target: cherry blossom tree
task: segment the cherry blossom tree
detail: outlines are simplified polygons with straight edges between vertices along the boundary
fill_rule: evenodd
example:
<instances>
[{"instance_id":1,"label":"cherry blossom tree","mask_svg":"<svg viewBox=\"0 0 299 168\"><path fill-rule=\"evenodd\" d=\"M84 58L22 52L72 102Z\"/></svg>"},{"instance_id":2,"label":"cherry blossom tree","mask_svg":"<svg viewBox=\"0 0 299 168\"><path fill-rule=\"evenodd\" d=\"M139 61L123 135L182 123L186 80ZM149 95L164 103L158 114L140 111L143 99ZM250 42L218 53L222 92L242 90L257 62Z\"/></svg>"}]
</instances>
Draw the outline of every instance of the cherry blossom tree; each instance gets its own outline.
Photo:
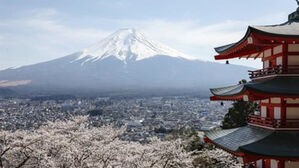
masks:
<instances>
[{"instance_id":1,"label":"cherry blossom tree","mask_svg":"<svg viewBox=\"0 0 299 168\"><path fill-rule=\"evenodd\" d=\"M92 127L87 123L87 117L83 117L76 117L66 121L48 122L48 124L33 131L18 131L14 132L4 131L0 131L0 167L13 167L17 168L24 167L79 167L83 168L90 167L113 168L148 168L193 167L192 162L192 156L185 151L180 140L168 141L161 141L154 137L149 144L142 144L135 142L124 141L119 138L125 131L126 127L116 128L112 125L103 126L98 128Z\"/></svg>"},{"instance_id":2,"label":"cherry blossom tree","mask_svg":"<svg viewBox=\"0 0 299 168\"><path fill-rule=\"evenodd\" d=\"M23 168L39 167L48 168L52 167L59 168L142 168L166 168L217 167L242 167L229 154L217 149L209 150L205 149L196 154L184 151L184 144L180 139L174 140L162 141L157 138L152 138L150 143L144 144L136 142L132 142L121 140L120 137L125 131L127 127L116 127L113 125L108 125L100 127L94 127L90 125L86 116L78 116L65 121L48 122L46 125L32 131L27 131L23 130L13 132L9 131L0 131L0 168Z\"/></svg>"},{"instance_id":3,"label":"cherry blossom tree","mask_svg":"<svg viewBox=\"0 0 299 168\"><path fill-rule=\"evenodd\" d=\"M205 149L199 152L196 156L193 161L194 165L196 165L201 168L216 168L214 167L221 168L241 168L244 166L240 163L238 163L236 158L220 149L215 148L209 149L210 148L205 148Z\"/></svg>"}]
</instances>

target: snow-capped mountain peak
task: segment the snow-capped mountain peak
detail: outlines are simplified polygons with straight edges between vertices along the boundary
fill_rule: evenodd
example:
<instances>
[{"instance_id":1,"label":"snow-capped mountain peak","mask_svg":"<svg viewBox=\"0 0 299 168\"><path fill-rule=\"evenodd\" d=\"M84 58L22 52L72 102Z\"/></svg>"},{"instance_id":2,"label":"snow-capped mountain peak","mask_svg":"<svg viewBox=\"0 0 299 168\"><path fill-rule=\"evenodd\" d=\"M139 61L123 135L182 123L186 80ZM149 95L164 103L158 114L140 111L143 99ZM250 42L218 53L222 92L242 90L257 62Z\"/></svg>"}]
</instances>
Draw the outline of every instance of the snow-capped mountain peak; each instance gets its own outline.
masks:
<instances>
[{"instance_id":1,"label":"snow-capped mountain peak","mask_svg":"<svg viewBox=\"0 0 299 168\"><path fill-rule=\"evenodd\" d=\"M185 54L184 54L168 47L156 41L147 38L141 33L134 29L121 29L107 37L101 41L83 50L81 55L75 61L85 58L85 62L92 62L104 59L108 57L113 56L125 63L130 60L131 61L137 61L148 58L158 55L164 55L174 57L178 57L188 59L193 59Z\"/></svg>"}]
</instances>

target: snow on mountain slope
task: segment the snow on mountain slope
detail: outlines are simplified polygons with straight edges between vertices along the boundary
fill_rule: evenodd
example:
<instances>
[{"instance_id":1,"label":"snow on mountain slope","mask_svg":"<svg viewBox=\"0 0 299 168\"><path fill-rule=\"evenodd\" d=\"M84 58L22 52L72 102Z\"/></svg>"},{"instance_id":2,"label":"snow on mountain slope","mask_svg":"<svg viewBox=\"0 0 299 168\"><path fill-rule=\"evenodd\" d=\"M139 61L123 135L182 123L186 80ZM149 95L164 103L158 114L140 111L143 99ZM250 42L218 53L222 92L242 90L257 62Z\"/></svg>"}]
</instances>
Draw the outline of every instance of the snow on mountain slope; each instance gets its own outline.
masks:
<instances>
[{"instance_id":1,"label":"snow on mountain slope","mask_svg":"<svg viewBox=\"0 0 299 168\"><path fill-rule=\"evenodd\" d=\"M93 62L104 59L108 57L113 56L125 63L128 61L138 61L152 57L158 55L165 55L173 57L183 58L187 59L191 59L193 58L182 53L168 47L156 41L149 39L139 32L134 29L121 29L94 45L88 48L83 50L81 55L74 61L77 61L82 59L86 60L83 62Z\"/></svg>"}]
</instances>

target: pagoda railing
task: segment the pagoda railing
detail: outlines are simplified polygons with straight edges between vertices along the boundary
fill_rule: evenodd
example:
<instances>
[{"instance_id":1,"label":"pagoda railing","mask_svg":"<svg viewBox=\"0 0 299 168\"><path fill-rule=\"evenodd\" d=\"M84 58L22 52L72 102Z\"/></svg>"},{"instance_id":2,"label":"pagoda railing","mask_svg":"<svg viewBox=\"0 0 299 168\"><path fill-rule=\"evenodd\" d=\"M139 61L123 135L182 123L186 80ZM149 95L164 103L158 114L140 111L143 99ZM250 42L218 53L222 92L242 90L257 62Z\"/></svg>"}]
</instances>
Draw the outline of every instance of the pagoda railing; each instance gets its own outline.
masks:
<instances>
[{"instance_id":1,"label":"pagoda railing","mask_svg":"<svg viewBox=\"0 0 299 168\"><path fill-rule=\"evenodd\" d=\"M281 65L276 66L272 67L257 70L253 71L248 71L251 79L254 78L266 76L270 75L283 74L298 74L299 76L299 65L290 65L286 67Z\"/></svg>"},{"instance_id":2,"label":"pagoda railing","mask_svg":"<svg viewBox=\"0 0 299 168\"><path fill-rule=\"evenodd\" d=\"M266 118L254 115L250 115L248 118L248 123L255 124L255 125L259 125L267 127L276 128L299 128L299 119L282 119Z\"/></svg>"}]
</instances>

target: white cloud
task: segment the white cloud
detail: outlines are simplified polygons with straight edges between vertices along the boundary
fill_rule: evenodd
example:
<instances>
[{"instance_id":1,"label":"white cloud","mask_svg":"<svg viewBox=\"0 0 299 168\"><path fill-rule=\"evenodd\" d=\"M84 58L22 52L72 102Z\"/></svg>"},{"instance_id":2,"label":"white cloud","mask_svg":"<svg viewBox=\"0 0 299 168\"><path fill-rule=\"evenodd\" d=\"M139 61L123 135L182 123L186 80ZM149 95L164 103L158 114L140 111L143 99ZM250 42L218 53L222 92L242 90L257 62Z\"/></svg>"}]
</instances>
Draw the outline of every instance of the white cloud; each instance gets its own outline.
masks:
<instances>
[{"instance_id":1,"label":"white cloud","mask_svg":"<svg viewBox=\"0 0 299 168\"><path fill-rule=\"evenodd\" d=\"M41 19L45 18L49 18L57 16L59 13L56 9L50 8L43 8L39 9L35 9L28 11L28 14L34 17L35 18L41 18Z\"/></svg>"},{"instance_id":2,"label":"white cloud","mask_svg":"<svg viewBox=\"0 0 299 168\"><path fill-rule=\"evenodd\" d=\"M125 25L133 25L139 28L146 33L146 35L165 43L181 51L198 58L210 61L214 61L213 55L216 54L212 48L228 44L239 41L245 34L247 29L248 25L273 24L281 23L285 21L287 14L283 13L277 13L247 21L233 20L229 20L207 25L199 21L194 20L184 21L151 20L139 22L133 21L122 21L121 23ZM261 60L252 60L236 59L231 61L232 63L260 68L261 66Z\"/></svg>"},{"instance_id":3,"label":"white cloud","mask_svg":"<svg viewBox=\"0 0 299 168\"><path fill-rule=\"evenodd\" d=\"M214 52L212 48L240 40L246 31L247 25L254 24L280 23L286 15L283 13L259 18L249 21L230 20L208 25L204 24L200 20L172 21L156 19L150 20L125 20L101 19L107 24L107 27L114 27L108 31L96 25L90 26L86 25L74 26L70 25L68 21L69 17L64 15L53 9L38 9L29 12L23 17L7 20L3 20L0 24L0 45L5 48L5 51L0 49L0 59L4 59L9 56L19 61L11 61L14 59L8 59L0 64L3 67L34 63L59 57L79 50L91 44L96 42L115 31L114 28L130 27L134 27L142 31L151 38L162 42L169 46L193 56L212 61ZM234 61L238 64L245 64L239 61ZM254 63L250 63L251 66L258 66ZM92 17L89 22L93 22ZM80 18L77 19L80 23Z\"/></svg>"},{"instance_id":4,"label":"white cloud","mask_svg":"<svg viewBox=\"0 0 299 168\"><path fill-rule=\"evenodd\" d=\"M202 26L195 24L191 22L173 22L159 21L155 21L150 23L144 28L146 32L164 41L175 41L183 45L202 46L211 46L220 45L227 42L231 41L235 41L239 39L243 32L242 30L233 30L237 25L242 27L246 24L238 21L229 21L217 24Z\"/></svg>"},{"instance_id":5,"label":"white cloud","mask_svg":"<svg viewBox=\"0 0 299 168\"><path fill-rule=\"evenodd\" d=\"M286 20L285 14L278 14L273 16L273 15L248 21L231 20L223 21L218 23L207 25L201 22L192 20L188 21L176 21L174 22L162 20L153 20L136 23L134 23L146 32L154 37L164 41L175 41L183 45L202 46L214 46L223 45L229 43L235 42L239 40L245 35L246 31L248 25L257 24L271 24L280 23Z\"/></svg>"},{"instance_id":6,"label":"white cloud","mask_svg":"<svg viewBox=\"0 0 299 168\"><path fill-rule=\"evenodd\" d=\"M28 64L30 64L53 59L75 52L103 38L108 35L108 32L103 30L91 28L85 28L73 27L65 25L58 19L60 15L57 11L49 10L40 10L31 12L30 15L18 18L2 21L0 27L0 58L1 60L0 65L1 69Z\"/></svg>"}]
</instances>

